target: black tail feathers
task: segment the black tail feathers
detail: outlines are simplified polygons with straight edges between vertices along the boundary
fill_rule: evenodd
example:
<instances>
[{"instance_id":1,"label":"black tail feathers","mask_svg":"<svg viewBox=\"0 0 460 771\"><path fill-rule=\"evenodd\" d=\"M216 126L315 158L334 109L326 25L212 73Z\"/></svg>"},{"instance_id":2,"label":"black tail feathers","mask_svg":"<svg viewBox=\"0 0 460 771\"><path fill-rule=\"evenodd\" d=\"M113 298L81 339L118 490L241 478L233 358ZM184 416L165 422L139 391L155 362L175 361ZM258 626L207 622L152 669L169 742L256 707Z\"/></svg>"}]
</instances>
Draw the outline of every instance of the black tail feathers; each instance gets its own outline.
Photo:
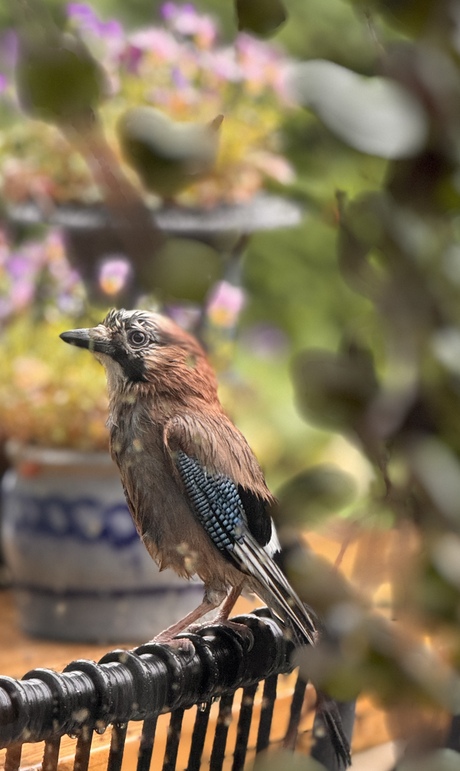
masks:
<instances>
[{"instance_id":1,"label":"black tail feathers","mask_svg":"<svg viewBox=\"0 0 460 771\"><path fill-rule=\"evenodd\" d=\"M353 729L354 717L354 702L339 704L325 693L317 691L317 706L313 732L314 732L315 742L312 752L312 756L324 765L328 771L341 771L351 766L351 755L350 742ZM305 635L302 628L306 623L302 624L304 614L300 613L297 621L281 612L280 616L289 630L295 647L301 647L307 644L311 644L311 636L316 637L319 642L325 634L322 623L312 608L302 602L305 614L314 630L310 635ZM273 557L284 576L287 572L286 568L293 553L299 548L299 544L295 542L284 548Z\"/></svg>"},{"instance_id":2,"label":"black tail feathers","mask_svg":"<svg viewBox=\"0 0 460 771\"><path fill-rule=\"evenodd\" d=\"M336 702L322 692L317 692L317 708L313 730L315 742L312 752L312 756L324 765L330 771L340 771L347 768L351 765L351 756L350 741L347 734L351 736L354 719L354 703L345 703L339 708Z\"/></svg>"}]
</instances>

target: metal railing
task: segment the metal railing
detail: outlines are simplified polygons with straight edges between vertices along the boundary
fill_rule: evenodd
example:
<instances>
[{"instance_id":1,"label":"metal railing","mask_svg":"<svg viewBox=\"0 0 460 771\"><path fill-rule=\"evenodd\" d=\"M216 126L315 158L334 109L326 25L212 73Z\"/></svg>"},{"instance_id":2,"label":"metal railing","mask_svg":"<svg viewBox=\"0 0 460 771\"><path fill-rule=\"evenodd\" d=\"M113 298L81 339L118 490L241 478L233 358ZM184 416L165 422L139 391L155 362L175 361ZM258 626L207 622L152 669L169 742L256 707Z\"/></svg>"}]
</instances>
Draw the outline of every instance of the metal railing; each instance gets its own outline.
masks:
<instances>
[{"instance_id":1,"label":"metal railing","mask_svg":"<svg viewBox=\"0 0 460 771\"><path fill-rule=\"evenodd\" d=\"M85 660L74 660L60 673L40 668L30 671L20 680L0 676L0 747L6 748L5 771L20 771L22 747L28 743L44 741L42 771L58 771L61 738L66 734L76 738L73 771L88 771L94 734L103 732L111 724L111 740L106 765L107 771L121 771L129 721L142 721L135 771L148 771L151 767L158 718L163 713L170 713L166 742L160 767L165 771L176 771L184 713L193 706L197 707L188 746L186 771L199 771L204 768L219 771L225 767L236 771L245 768L250 733L255 738L253 752L258 753L268 748L272 741L273 718L277 695L278 676L292 672L290 660L292 645L283 632L283 627L264 609L231 620L235 623L200 628L199 633L182 635L183 641L176 646L149 643L132 650L115 650L107 654L97 663ZM291 697L287 721L280 744L295 749L307 683L298 677ZM318 739L313 754L331 770L337 768L334 754L322 730L318 730ZM229 740L232 706L239 689L241 696L236 728ZM346 732L351 736L353 718L350 709L344 716ZM254 702L257 691L263 693L254 728ZM219 699L217 719L210 721L212 704ZM205 759L203 753L205 744L211 746Z\"/></svg>"}]
</instances>

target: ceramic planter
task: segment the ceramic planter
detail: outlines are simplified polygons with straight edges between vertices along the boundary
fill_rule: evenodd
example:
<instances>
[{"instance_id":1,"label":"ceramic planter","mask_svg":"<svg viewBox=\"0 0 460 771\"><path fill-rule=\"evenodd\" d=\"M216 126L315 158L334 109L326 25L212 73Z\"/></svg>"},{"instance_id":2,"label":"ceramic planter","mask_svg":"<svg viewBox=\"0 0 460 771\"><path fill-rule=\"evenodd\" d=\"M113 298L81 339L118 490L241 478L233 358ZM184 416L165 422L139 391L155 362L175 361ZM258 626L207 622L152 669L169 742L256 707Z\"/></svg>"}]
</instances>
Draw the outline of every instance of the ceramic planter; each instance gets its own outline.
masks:
<instances>
[{"instance_id":1,"label":"ceramic planter","mask_svg":"<svg viewBox=\"0 0 460 771\"><path fill-rule=\"evenodd\" d=\"M203 591L200 582L181 580L171 571L159 572L140 540L126 505L117 471L107 453L86 454L72 451L26 449L13 452L13 465L3 479L3 546L19 611L20 625L25 632L35 636L76 641L107 642L146 641L199 604Z\"/></svg>"}]
</instances>

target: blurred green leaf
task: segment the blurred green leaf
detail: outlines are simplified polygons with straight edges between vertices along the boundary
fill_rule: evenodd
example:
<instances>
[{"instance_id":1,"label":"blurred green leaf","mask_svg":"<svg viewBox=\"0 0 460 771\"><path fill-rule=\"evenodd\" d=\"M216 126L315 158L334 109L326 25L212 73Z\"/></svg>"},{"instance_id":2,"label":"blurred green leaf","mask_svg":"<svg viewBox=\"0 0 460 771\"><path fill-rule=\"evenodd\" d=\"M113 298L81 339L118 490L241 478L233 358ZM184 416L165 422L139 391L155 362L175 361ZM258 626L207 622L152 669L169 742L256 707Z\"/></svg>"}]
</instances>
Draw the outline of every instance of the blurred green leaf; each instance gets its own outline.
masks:
<instances>
[{"instance_id":1,"label":"blurred green leaf","mask_svg":"<svg viewBox=\"0 0 460 771\"><path fill-rule=\"evenodd\" d=\"M416 36L423 33L429 24L436 18L440 18L438 11L439 7L439 0L350 0L350 3L362 11L379 15L379 22L383 19L387 21L390 26L411 36Z\"/></svg>"},{"instance_id":2,"label":"blurred green leaf","mask_svg":"<svg viewBox=\"0 0 460 771\"><path fill-rule=\"evenodd\" d=\"M366 410L378 391L378 385L371 354L360 347L352 347L347 351L335 354L328 351L310 349L299 354L294 361L293 373L297 404L302 414L313 423L329 428L340 430L357 429L365 414Z\"/></svg>"},{"instance_id":3,"label":"blurred green leaf","mask_svg":"<svg viewBox=\"0 0 460 771\"><path fill-rule=\"evenodd\" d=\"M422 34L431 23L439 11L439 0L377 0L377 8L384 16L389 23L411 35L415 35Z\"/></svg>"},{"instance_id":4,"label":"blurred green leaf","mask_svg":"<svg viewBox=\"0 0 460 771\"><path fill-rule=\"evenodd\" d=\"M338 467L324 464L306 470L292 478L277 492L278 508L280 512L274 514L275 518L279 518L280 522L311 527L326 517L336 514L351 502L357 493L355 481L351 475L341 471Z\"/></svg>"},{"instance_id":5,"label":"blurred green leaf","mask_svg":"<svg viewBox=\"0 0 460 771\"><path fill-rule=\"evenodd\" d=\"M384 224L382 220L380 199L378 194L366 194L357 198L347 205L343 194L339 193L337 197L339 208L339 230L337 248L338 264L343 277L352 289L370 298L375 298L382 282L382 277L376 265L370 259L373 250L382 243Z\"/></svg>"},{"instance_id":6,"label":"blurred green leaf","mask_svg":"<svg viewBox=\"0 0 460 771\"><path fill-rule=\"evenodd\" d=\"M460 532L460 461L437 437L415 437L407 451L409 466L415 478L428 496L437 513L436 520L442 517L455 532Z\"/></svg>"},{"instance_id":7,"label":"blurred green leaf","mask_svg":"<svg viewBox=\"0 0 460 771\"><path fill-rule=\"evenodd\" d=\"M295 658L304 677L311 680L315 686L320 688L339 700L351 700L363 691L376 697L379 702L387 708L402 705L414 711L426 709L435 710L455 710L458 691L458 684L449 668L442 665L428 648L405 635L393 624L378 616L373 616L355 602L349 600L332 607L326 617L327 630L335 632L337 642L331 643L327 638L316 647L305 647L296 652Z\"/></svg>"},{"instance_id":8,"label":"blurred green leaf","mask_svg":"<svg viewBox=\"0 0 460 771\"><path fill-rule=\"evenodd\" d=\"M313 60L294 65L290 77L290 87L297 102L316 113L329 129L335 133L346 143L362 152L392 159L414 156L424 145L428 131L427 119L423 107L414 94L391 79L379 77L366 78L332 62L321 60Z\"/></svg>"},{"instance_id":9,"label":"blurred green leaf","mask_svg":"<svg viewBox=\"0 0 460 771\"><path fill-rule=\"evenodd\" d=\"M209 289L213 286L220 276L222 271L222 263L218 253L213 249L205 244L191 239L170 237L155 255L155 261L148 278L152 290L158 291L169 299L173 298L198 302L202 302Z\"/></svg>"},{"instance_id":10,"label":"blurred green leaf","mask_svg":"<svg viewBox=\"0 0 460 771\"><path fill-rule=\"evenodd\" d=\"M235 0L235 6L238 28L239 31L246 31L262 37L268 37L274 34L285 22L287 18L287 14L282 0Z\"/></svg>"},{"instance_id":11,"label":"blurred green leaf","mask_svg":"<svg viewBox=\"0 0 460 771\"><path fill-rule=\"evenodd\" d=\"M51 28L35 38L27 34L21 40L16 71L16 80L19 99L22 107L31 117L60 124L84 123L91 119L93 111L104 96L105 88L105 77L101 68L82 41L73 35L61 33Z\"/></svg>"},{"instance_id":12,"label":"blurred green leaf","mask_svg":"<svg viewBox=\"0 0 460 771\"><path fill-rule=\"evenodd\" d=\"M207 125L189 122L175 122L164 113L150 106L129 108L121 117L118 123L117 130L124 158L136 171L145 187L149 190L167 198L172 197L182 189L210 171L215 163L218 148L219 130L223 117L220 115Z\"/></svg>"},{"instance_id":13,"label":"blurred green leaf","mask_svg":"<svg viewBox=\"0 0 460 771\"><path fill-rule=\"evenodd\" d=\"M339 571L325 559L306 547L300 539L294 540L291 529L281 528L279 533L283 551L283 563L290 581L303 601L315 609L316 613L326 622L332 618L331 614L338 608L345 609L345 613L355 607L355 601L351 587ZM343 615L336 614L337 627L334 632L339 635L343 633L342 625ZM360 615L362 610L357 610Z\"/></svg>"},{"instance_id":14,"label":"blurred green leaf","mask_svg":"<svg viewBox=\"0 0 460 771\"><path fill-rule=\"evenodd\" d=\"M433 625L446 624L457 624L460 613L460 593L440 572L438 568L430 562L423 563L419 566L420 574L415 579L411 594L413 608L423 620L425 624Z\"/></svg>"}]
</instances>

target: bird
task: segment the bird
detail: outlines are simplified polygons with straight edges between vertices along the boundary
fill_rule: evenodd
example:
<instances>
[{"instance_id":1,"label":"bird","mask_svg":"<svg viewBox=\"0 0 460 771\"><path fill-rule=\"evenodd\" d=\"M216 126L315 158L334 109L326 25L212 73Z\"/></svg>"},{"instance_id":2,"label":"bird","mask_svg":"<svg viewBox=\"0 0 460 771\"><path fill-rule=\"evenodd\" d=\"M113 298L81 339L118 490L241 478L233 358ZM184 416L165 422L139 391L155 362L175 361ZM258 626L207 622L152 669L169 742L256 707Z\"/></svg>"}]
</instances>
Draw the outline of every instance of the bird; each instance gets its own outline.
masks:
<instances>
[{"instance_id":1,"label":"bird","mask_svg":"<svg viewBox=\"0 0 460 771\"><path fill-rule=\"evenodd\" d=\"M204 350L196 338L163 314L142 310L111 309L98 326L62 332L60 337L67 343L90 350L106 371L109 407L110 452L119 470L128 506L141 539L160 569L171 568L186 579L198 574L204 585L204 596L200 605L155 638L158 642L168 642L212 610L218 609L216 621L226 621L241 592L248 590L258 596L284 624L295 645L315 645L318 641L318 621L314 612L300 600L277 561L280 545L270 511L275 499L267 485L261 468L245 437L226 414L219 399L217 378ZM326 698L325 717L335 747L345 766L349 765L350 755L338 716Z\"/></svg>"},{"instance_id":2,"label":"bird","mask_svg":"<svg viewBox=\"0 0 460 771\"><path fill-rule=\"evenodd\" d=\"M117 133L122 155L126 163L134 169L146 189L169 201L183 189L210 173L215 163L218 151L220 129L224 115L218 115L211 121L205 124L193 122L176 122L163 112L151 106L145 105L130 108L123 113L117 123Z\"/></svg>"}]
</instances>

